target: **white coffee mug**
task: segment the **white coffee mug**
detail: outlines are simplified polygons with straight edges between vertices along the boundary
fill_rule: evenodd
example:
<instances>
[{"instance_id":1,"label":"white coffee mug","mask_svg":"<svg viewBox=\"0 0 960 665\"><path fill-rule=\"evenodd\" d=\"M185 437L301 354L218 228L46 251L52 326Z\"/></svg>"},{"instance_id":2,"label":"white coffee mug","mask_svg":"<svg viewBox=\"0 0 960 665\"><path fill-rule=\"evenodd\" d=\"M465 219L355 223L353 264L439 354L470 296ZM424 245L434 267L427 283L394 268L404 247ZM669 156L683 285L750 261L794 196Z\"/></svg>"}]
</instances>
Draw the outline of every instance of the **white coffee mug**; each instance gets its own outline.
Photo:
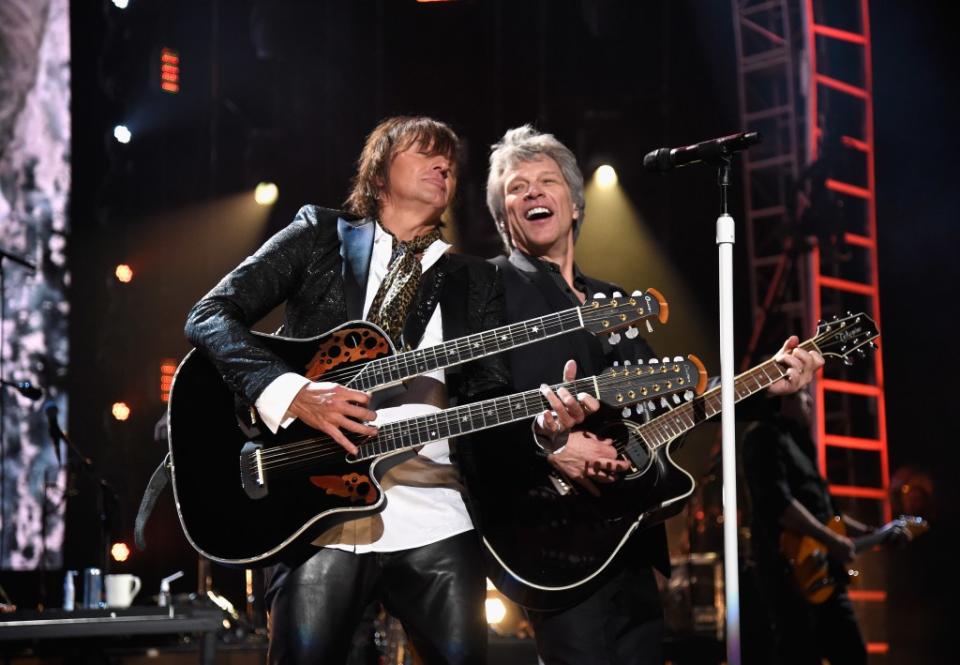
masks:
<instances>
[{"instance_id":1,"label":"white coffee mug","mask_svg":"<svg viewBox=\"0 0 960 665\"><path fill-rule=\"evenodd\" d=\"M125 608L130 606L134 598L141 589L141 581L139 577L131 574L107 574L105 578L106 604L111 608Z\"/></svg>"}]
</instances>

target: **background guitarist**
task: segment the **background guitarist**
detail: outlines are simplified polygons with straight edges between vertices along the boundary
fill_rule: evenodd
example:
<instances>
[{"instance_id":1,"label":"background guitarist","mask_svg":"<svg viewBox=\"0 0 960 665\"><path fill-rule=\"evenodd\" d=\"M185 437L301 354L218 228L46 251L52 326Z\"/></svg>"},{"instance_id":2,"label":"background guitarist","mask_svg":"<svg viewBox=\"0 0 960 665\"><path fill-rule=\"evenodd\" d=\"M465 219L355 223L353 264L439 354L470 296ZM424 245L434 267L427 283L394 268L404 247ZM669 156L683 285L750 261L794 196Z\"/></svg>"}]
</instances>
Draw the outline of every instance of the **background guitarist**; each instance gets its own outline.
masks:
<instances>
[{"instance_id":1,"label":"background guitarist","mask_svg":"<svg viewBox=\"0 0 960 665\"><path fill-rule=\"evenodd\" d=\"M212 360L228 384L248 406L256 424L275 430L297 418L332 437L351 453L357 450L344 434L373 435L377 430L361 423L374 419L368 395L333 383L306 379L264 347L248 329L276 306L285 302L283 335L312 338L346 321L364 318L381 326L395 341L417 348L503 325L503 288L495 267L483 261L450 253L440 234L440 217L454 196L460 141L447 125L425 117L396 117L381 122L367 138L348 203L351 214L310 206L302 208L295 220L229 274L191 310L185 330L191 342ZM270 662L344 663L355 626L366 606L377 598L402 622L424 663L485 663L487 625L484 615L485 586L477 538L459 491L459 479L446 440L424 446L418 455L391 470L383 480L389 503L374 519L353 521L325 535L310 558L279 564L268 573L267 603L270 608ZM440 408L450 399L466 402L505 392L507 373L501 357L492 356L470 363L459 373L440 371L411 381L400 401Z\"/></svg>"},{"instance_id":2,"label":"background guitarist","mask_svg":"<svg viewBox=\"0 0 960 665\"><path fill-rule=\"evenodd\" d=\"M842 569L835 577L841 584L825 603L811 605L796 590L786 561L780 552L780 537L784 530L813 537L825 546L830 558L839 565L851 562L855 554L853 541L849 537L835 533L825 525L835 514L826 483L818 471L815 445L810 433L813 398L804 390L782 398L780 413L768 420L754 425L745 433L743 444L743 462L753 506L752 539L764 594L774 622L776 647L779 663L819 665L824 657L833 665L867 663L867 652L849 598L842 584L845 574ZM856 537L874 530L847 515L841 515L849 534ZM910 539L904 529L895 529L890 536L896 540Z\"/></svg>"},{"instance_id":3,"label":"background guitarist","mask_svg":"<svg viewBox=\"0 0 960 665\"><path fill-rule=\"evenodd\" d=\"M599 292L609 295L619 287L583 274L575 264L574 245L585 211L583 176L572 152L550 134L540 133L528 125L509 130L491 151L486 201L510 256L493 259L504 272L507 323L568 308ZM587 599L561 611L528 613L535 629L539 655L546 664L661 663L662 609L652 568L669 575L669 561L665 530L662 524L634 535L614 563L612 573ZM553 436L537 438L551 466L584 490L596 494L629 466L626 461L618 461L611 440L598 438L576 422L578 397L562 391L548 396L558 415L545 414L545 427ZM581 374L590 376L617 361L656 357L642 337L624 338L617 346L579 331L538 345L534 351L514 351L510 355L512 381L516 390L527 390L557 379L556 368L568 358L574 358ZM788 367L787 380L775 383L766 391L772 395L792 392L807 384L824 359L797 348L798 338L790 337L776 359ZM510 468L498 470L498 482L505 482ZM482 469L489 445L477 462ZM564 375L577 369L569 362ZM479 509L482 529L483 505ZM495 470L485 469L488 478Z\"/></svg>"}]
</instances>

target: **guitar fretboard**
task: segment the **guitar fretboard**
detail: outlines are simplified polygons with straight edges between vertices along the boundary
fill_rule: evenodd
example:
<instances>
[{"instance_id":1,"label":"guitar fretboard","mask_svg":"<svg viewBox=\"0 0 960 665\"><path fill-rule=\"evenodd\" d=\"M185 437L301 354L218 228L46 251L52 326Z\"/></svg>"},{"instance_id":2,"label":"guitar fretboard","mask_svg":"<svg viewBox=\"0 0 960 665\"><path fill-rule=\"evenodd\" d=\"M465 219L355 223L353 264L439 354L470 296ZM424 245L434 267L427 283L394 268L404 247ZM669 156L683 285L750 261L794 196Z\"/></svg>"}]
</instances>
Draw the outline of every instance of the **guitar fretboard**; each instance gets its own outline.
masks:
<instances>
[{"instance_id":1,"label":"guitar fretboard","mask_svg":"<svg viewBox=\"0 0 960 665\"><path fill-rule=\"evenodd\" d=\"M453 366L475 359L494 354L579 329L585 326L578 306L570 309L522 322L508 325L429 347L382 358L370 362L346 385L364 391L395 384L423 373Z\"/></svg>"},{"instance_id":2,"label":"guitar fretboard","mask_svg":"<svg viewBox=\"0 0 960 665\"><path fill-rule=\"evenodd\" d=\"M379 426L377 437L373 440L359 445L359 459L370 459L387 453L418 446L533 417L551 407L539 390L531 390L503 397L491 399ZM564 387L574 395L585 392L598 397L597 377L588 377L554 386L554 390Z\"/></svg>"},{"instance_id":3,"label":"guitar fretboard","mask_svg":"<svg viewBox=\"0 0 960 665\"><path fill-rule=\"evenodd\" d=\"M722 408L721 393L721 386L717 386L691 401L683 404L660 416L640 426L640 433L644 440L654 448L658 448L674 440L700 423L721 412ZM738 402L766 388L776 381L784 377L786 370L776 362L771 359L735 377L734 384L735 402ZM802 343L798 346L808 351L817 349L816 338Z\"/></svg>"}]
</instances>

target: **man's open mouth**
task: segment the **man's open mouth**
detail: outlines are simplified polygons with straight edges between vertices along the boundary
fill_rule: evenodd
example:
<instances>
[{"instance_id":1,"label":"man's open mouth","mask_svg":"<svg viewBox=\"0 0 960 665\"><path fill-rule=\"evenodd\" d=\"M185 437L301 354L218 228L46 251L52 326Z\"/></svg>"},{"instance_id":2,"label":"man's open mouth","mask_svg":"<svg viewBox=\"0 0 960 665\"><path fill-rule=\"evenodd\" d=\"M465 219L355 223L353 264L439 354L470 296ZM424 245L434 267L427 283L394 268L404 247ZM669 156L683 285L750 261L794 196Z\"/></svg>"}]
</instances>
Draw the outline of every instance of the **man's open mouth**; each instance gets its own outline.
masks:
<instances>
[{"instance_id":1,"label":"man's open mouth","mask_svg":"<svg viewBox=\"0 0 960 665\"><path fill-rule=\"evenodd\" d=\"M550 216L554 213L546 207L539 206L530 209L526 212L525 217L528 221L533 221L545 218Z\"/></svg>"}]
</instances>

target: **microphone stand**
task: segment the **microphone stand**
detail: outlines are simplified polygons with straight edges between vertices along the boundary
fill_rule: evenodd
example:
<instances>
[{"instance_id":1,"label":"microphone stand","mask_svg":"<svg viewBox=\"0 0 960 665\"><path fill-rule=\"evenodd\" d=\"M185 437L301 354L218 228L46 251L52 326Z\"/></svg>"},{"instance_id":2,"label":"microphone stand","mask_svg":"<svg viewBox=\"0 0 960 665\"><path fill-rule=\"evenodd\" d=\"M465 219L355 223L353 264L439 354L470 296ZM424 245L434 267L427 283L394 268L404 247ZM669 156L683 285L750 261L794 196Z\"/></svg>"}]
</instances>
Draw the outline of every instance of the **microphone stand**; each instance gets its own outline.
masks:
<instances>
[{"instance_id":1,"label":"microphone stand","mask_svg":"<svg viewBox=\"0 0 960 665\"><path fill-rule=\"evenodd\" d=\"M718 184L721 194L721 212L716 222L716 238L719 260L720 332L722 466L723 490L724 583L726 614L726 649L728 665L741 665L737 492L735 430L733 290L733 246L735 242L735 221L728 211L728 193L731 177L730 156L726 155L718 159Z\"/></svg>"},{"instance_id":2,"label":"microphone stand","mask_svg":"<svg viewBox=\"0 0 960 665\"><path fill-rule=\"evenodd\" d=\"M108 551L110 536L110 526L111 506L119 503L119 496L115 488L111 485L98 473L92 460L84 455L66 432L61 430L59 434L67 445L67 451L68 469L71 450L81 462L81 467L98 486L98 515L100 524L99 535L99 548L97 564L103 575L107 575Z\"/></svg>"}]
</instances>

